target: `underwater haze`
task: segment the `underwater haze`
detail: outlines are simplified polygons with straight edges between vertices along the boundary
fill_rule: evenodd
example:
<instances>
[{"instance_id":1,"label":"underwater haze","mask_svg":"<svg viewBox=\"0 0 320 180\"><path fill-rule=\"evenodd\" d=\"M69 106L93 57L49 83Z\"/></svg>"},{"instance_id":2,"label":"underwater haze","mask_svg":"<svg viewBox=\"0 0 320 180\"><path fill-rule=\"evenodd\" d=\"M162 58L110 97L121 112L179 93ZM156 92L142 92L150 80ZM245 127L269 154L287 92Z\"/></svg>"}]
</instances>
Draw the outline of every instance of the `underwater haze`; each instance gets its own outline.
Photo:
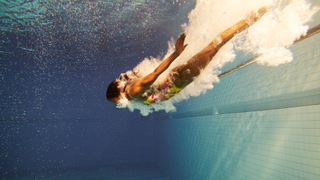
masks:
<instances>
[{"instance_id":1,"label":"underwater haze","mask_svg":"<svg viewBox=\"0 0 320 180\"><path fill-rule=\"evenodd\" d=\"M2 178L10 179L25 171L36 172L51 171L63 168L74 167L89 167L102 165L154 163L153 122L142 122L138 112L133 113L126 110L117 110L114 105L106 100L105 93L109 83L118 77L120 73L131 69L147 56L159 56L166 52L171 36L176 37L182 32L181 25L187 21L188 14L195 5L195 1L184 2L168 1L95 1L79 0L75 1L63 0L59 1L19 0L12 1L0 0L1 24L1 47L0 51L1 63L1 126L1 162L0 169Z\"/></svg>"},{"instance_id":2,"label":"underwater haze","mask_svg":"<svg viewBox=\"0 0 320 180\"><path fill-rule=\"evenodd\" d=\"M320 164L320 104L320 60L320 38L319 33L295 44L295 40L320 24L319 1L293 0L156 0L10 0L0 0L0 93L2 101L0 107L1 118L0 127L1 148L0 153L0 179L84 179L173 179L181 180L222 179L318 179ZM106 99L106 89L111 82L127 71L138 70L143 76L153 71L161 61L173 51L173 43L182 32L186 32L188 47L168 70L185 62L225 29L247 16L250 12L266 5L270 10L260 21L225 45L212 62L194 82L177 96L168 101L153 106L131 103L126 104L129 109L118 109ZM255 57L257 62L219 79L219 75Z\"/></svg>"}]
</instances>

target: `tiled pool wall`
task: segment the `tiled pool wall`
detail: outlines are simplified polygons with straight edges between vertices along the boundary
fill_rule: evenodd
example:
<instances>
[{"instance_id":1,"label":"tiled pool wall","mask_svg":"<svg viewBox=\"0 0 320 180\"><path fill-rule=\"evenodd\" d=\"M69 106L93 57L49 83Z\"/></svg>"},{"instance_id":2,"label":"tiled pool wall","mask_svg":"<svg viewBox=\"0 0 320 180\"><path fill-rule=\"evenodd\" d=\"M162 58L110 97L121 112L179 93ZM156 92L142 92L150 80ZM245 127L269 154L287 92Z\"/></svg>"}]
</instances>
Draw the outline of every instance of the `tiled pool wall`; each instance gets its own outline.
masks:
<instances>
[{"instance_id":1,"label":"tiled pool wall","mask_svg":"<svg viewBox=\"0 0 320 180\"><path fill-rule=\"evenodd\" d=\"M261 66L257 64L253 64L223 77L219 83L211 90L202 95L190 99L179 104L176 113L166 114L159 114L153 118L157 120L155 124L155 151L156 161L160 168L172 179L192 180L197 179L290 179L305 179L312 180L320 179L320 37L320 33L293 45L291 49L294 55L294 60L290 63L274 67Z\"/></svg>"}]
</instances>

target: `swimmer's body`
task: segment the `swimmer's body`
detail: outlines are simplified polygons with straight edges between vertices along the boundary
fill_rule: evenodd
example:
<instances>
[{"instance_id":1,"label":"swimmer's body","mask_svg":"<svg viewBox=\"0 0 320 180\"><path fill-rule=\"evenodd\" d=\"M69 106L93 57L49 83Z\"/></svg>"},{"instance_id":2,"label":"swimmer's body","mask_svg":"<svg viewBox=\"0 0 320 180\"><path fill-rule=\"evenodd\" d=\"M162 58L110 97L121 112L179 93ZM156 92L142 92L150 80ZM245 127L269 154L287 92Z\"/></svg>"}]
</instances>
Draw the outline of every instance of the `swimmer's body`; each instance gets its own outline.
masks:
<instances>
[{"instance_id":1,"label":"swimmer's body","mask_svg":"<svg viewBox=\"0 0 320 180\"><path fill-rule=\"evenodd\" d=\"M127 83L123 88L119 87L119 81L124 78L117 79L109 85L106 95L107 99L118 107L123 107L120 102L121 98L126 98L129 100L134 100L139 101L145 104L150 104L165 100L177 93L192 82L210 62L220 48L236 35L238 33L246 29L255 22L259 20L268 10L265 6L256 12L252 12L247 18L240 21L233 26L224 31L214 39L211 43L185 63L176 67L171 70L165 83L159 85L156 88L152 86L157 79L170 65L184 50L187 45L184 45L184 41L186 36L183 32L177 40L175 46L175 51L166 59L150 74L133 81L126 77ZM163 91L157 89L159 89L166 89Z\"/></svg>"}]
</instances>

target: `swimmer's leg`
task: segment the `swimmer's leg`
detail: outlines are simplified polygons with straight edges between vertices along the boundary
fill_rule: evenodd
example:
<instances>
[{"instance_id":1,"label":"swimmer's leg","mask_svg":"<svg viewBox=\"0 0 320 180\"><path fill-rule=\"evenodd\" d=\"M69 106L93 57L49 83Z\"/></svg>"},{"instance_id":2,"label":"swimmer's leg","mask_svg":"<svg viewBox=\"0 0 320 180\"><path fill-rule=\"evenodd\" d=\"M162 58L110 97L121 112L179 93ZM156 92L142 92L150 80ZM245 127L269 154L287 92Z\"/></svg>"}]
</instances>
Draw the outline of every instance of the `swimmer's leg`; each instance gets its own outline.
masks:
<instances>
[{"instance_id":1,"label":"swimmer's leg","mask_svg":"<svg viewBox=\"0 0 320 180\"><path fill-rule=\"evenodd\" d=\"M194 78L200 74L201 70L205 68L209 63L212 59L215 54L219 51L221 47L225 44L237 34L246 29L260 19L268 10L265 6L256 12L252 12L247 18L240 21L233 26L229 28L224 31L219 35L206 47L189 60L186 64L177 67L173 69L171 73L172 75L173 82L178 88L182 88L186 86L192 82Z\"/></svg>"}]
</instances>

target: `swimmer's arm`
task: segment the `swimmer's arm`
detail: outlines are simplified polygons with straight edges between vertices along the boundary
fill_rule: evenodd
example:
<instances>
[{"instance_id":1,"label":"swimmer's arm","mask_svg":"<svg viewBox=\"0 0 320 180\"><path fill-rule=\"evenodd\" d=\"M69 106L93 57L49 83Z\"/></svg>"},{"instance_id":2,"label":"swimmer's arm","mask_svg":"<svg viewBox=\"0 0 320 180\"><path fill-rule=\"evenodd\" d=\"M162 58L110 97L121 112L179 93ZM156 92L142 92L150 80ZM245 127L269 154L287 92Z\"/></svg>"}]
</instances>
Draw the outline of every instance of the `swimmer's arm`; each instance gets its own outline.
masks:
<instances>
[{"instance_id":1,"label":"swimmer's arm","mask_svg":"<svg viewBox=\"0 0 320 180\"><path fill-rule=\"evenodd\" d=\"M185 44L184 46L184 41L186 36L183 32L177 40L176 45L175 43L176 50L155 69L154 72L153 72L146 76L132 83L128 89L127 87L127 93L130 94L131 97L138 98L154 83L161 73L163 73L178 56L182 53L186 46Z\"/></svg>"},{"instance_id":2,"label":"swimmer's arm","mask_svg":"<svg viewBox=\"0 0 320 180\"><path fill-rule=\"evenodd\" d=\"M153 73L150 74L151 78L152 76L154 80L155 81L158 76L167 69L170 65L183 51L187 45L184 45L184 41L186 36L185 33L182 33L178 38L175 45L176 49L175 52L174 52L166 59L155 69Z\"/></svg>"}]
</instances>

